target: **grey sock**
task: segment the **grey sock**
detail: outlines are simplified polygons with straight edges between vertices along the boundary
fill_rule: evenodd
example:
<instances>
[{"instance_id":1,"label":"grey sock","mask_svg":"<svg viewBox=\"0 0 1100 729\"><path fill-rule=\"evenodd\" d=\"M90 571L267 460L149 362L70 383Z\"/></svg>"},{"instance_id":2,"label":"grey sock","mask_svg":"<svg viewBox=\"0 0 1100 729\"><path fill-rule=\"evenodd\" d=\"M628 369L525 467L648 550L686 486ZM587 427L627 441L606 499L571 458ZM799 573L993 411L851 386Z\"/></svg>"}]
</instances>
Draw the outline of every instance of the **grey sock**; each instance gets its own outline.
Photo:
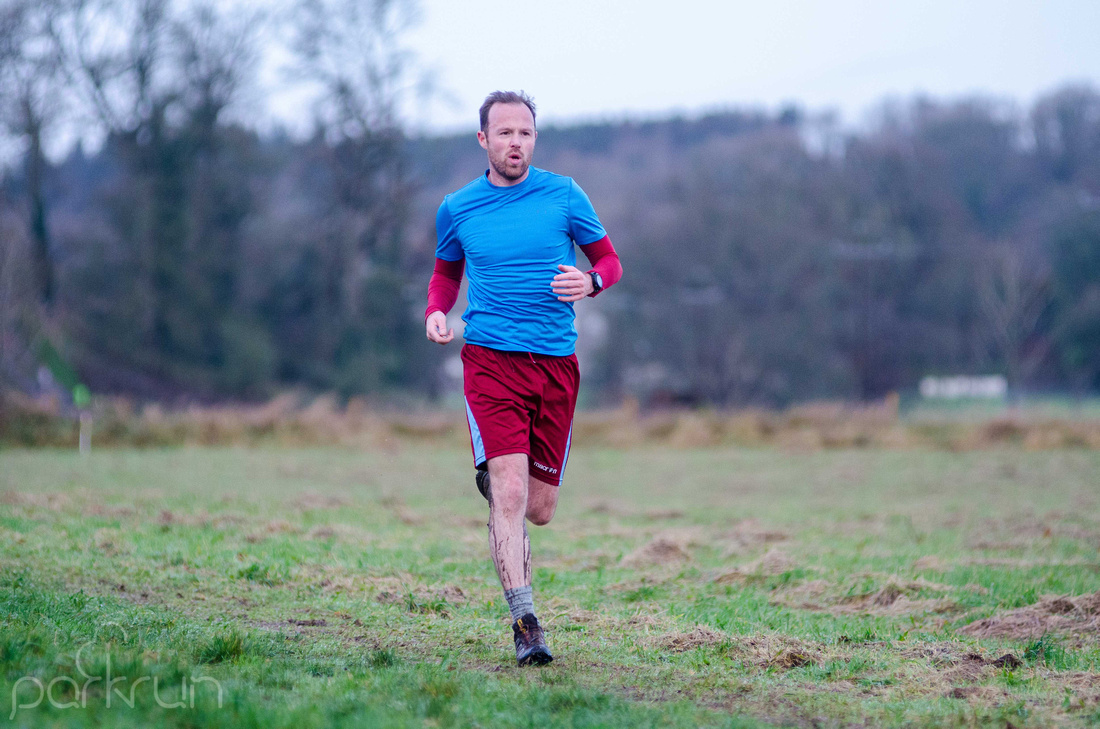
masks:
<instances>
[{"instance_id":1,"label":"grey sock","mask_svg":"<svg viewBox=\"0 0 1100 729\"><path fill-rule=\"evenodd\" d=\"M525 615L534 613L533 600L533 592L531 586L523 586L503 591L508 602L513 621L517 620Z\"/></svg>"}]
</instances>

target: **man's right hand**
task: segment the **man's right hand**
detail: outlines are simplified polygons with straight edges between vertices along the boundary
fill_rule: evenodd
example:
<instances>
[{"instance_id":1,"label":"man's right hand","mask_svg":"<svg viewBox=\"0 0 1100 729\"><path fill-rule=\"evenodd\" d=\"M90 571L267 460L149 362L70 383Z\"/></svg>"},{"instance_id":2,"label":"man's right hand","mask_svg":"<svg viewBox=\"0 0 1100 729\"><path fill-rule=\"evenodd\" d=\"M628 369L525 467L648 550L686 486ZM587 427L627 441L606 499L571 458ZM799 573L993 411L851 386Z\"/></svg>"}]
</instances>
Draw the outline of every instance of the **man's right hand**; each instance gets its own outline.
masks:
<instances>
[{"instance_id":1,"label":"man's right hand","mask_svg":"<svg viewBox=\"0 0 1100 729\"><path fill-rule=\"evenodd\" d=\"M444 345L450 342L454 337L454 330L447 328L446 314L438 310L431 313L426 319L426 334L428 339L433 342Z\"/></svg>"}]
</instances>

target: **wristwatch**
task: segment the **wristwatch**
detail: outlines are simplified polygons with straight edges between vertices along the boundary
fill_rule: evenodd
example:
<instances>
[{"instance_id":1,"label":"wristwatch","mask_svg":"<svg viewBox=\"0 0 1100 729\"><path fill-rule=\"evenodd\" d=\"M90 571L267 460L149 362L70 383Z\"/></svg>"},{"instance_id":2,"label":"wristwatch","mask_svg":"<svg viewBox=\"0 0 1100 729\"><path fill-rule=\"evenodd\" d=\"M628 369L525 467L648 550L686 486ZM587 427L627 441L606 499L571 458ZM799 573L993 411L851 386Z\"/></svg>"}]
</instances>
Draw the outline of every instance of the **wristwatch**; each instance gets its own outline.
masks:
<instances>
[{"instance_id":1,"label":"wristwatch","mask_svg":"<svg viewBox=\"0 0 1100 729\"><path fill-rule=\"evenodd\" d=\"M604 289L602 278L599 273L593 270L593 271L588 272L592 280L593 288L593 292L589 296L594 296Z\"/></svg>"}]
</instances>

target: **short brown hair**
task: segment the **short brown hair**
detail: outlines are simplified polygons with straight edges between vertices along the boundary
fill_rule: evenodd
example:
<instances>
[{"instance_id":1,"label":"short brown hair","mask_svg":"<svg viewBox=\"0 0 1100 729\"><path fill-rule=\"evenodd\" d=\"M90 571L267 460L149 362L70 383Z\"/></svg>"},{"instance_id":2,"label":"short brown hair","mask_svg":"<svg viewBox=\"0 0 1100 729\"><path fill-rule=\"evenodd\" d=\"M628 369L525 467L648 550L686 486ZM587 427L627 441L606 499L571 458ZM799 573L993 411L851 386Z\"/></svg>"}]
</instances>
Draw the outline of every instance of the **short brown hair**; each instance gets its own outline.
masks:
<instances>
[{"instance_id":1,"label":"short brown hair","mask_svg":"<svg viewBox=\"0 0 1100 729\"><path fill-rule=\"evenodd\" d=\"M482 132L487 131L489 112L492 106L499 103L506 104L525 104L530 111L534 121L536 114L536 107L532 98L521 90L520 92L506 91L495 91L487 96L479 110L480 118L480 128Z\"/></svg>"}]
</instances>

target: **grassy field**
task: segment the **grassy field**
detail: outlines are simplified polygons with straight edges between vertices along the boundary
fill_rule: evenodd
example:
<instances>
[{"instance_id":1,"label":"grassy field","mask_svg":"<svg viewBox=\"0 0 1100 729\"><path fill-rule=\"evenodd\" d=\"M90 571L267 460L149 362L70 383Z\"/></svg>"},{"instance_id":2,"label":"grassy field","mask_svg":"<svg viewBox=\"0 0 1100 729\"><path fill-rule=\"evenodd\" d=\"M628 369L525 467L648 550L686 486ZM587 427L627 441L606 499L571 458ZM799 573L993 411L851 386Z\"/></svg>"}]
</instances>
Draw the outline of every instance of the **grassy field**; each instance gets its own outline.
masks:
<instances>
[{"instance_id":1,"label":"grassy field","mask_svg":"<svg viewBox=\"0 0 1100 729\"><path fill-rule=\"evenodd\" d=\"M220 726L227 727L418 726L1084 726L1100 723L1100 454L1089 450L940 452L861 450L813 452L732 449L574 450L557 517L549 527L532 530L536 604L557 660L547 668L516 669L506 610L486 551L485 504L475 490L466 449L393 442L384 450L191 449L98 451L85 458L61 451L0 450L0 721L15 726Z\"/></svg>"}]
</instances>

